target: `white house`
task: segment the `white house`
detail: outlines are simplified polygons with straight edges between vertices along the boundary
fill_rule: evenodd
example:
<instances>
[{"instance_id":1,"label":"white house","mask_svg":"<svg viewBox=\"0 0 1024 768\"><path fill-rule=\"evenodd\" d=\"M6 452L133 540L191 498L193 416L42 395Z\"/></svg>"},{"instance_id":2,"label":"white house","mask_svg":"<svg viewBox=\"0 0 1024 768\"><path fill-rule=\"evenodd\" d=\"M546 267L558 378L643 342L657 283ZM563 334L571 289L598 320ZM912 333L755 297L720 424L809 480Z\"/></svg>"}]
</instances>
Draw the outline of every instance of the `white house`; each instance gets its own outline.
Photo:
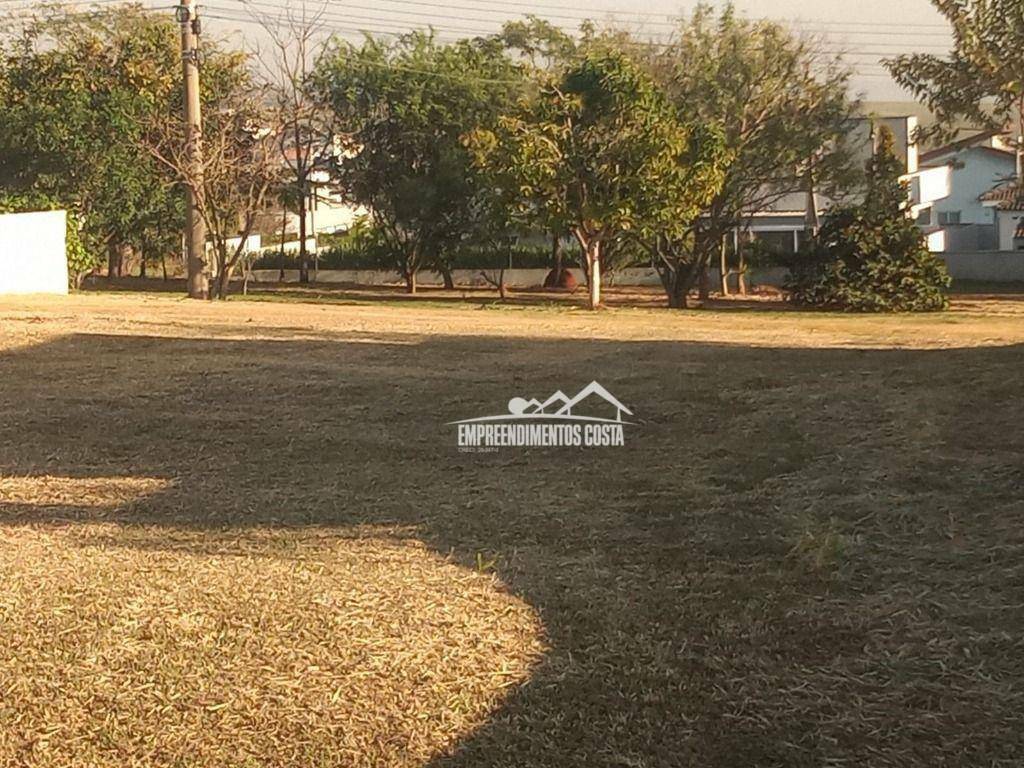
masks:
<instances>
[{"instance_id":1,"label":"white house","mask_svg":"<svg viewBox=\"0 0 1024 768\"><path fill-rule=\"evenodd\" d=\"M981 203L993 211L998 239L998 250L1003 251L1024 251L1024 186L1015 180L999 186L981 195Z\"/></svg>"},{"instance_id":2,"label":"white house","mask_svg":"<svg viewBox=\"0 0 1024 768\"><path fill-rule=\"evenodd\" d=\"M331 234L348 232L359 218L367 215L367 210L359 206L354 206L344 201L332 186L330 173L321 166L320 160L309 175L309 192L306 207L306 216L305 229L314 244L311 248L315 249L316 236L320 234ZM299 232L299 216L289 211L284 218L286 232L295 233ZM292 147L284 152L284 162L293 168L296 161L295 151ZM285 251L297 251L299 243L297 239L285 244ZM332 152L337 155L343 151L336 145Z\"/></svg>"},{"instance_id":3,"label":"white house","mask_svg":"<svg viewBox=\"0 0 1024 768\"><path fill-rule=\"evenodd\" d=\"M893 135L895 152L907 171L901 178L908 185L909 199L908 214L917 220L927 239L929 249L935 251L945 250L945 232L935 224L933 213L936 204L950 195L952 188L952 169L949 165L920 166L918 148L913 136L917 126L917 118L912 116L865 118L858 120L852 129L848 139L857 159L866 164L875 150L875 137L880 126L887 126ZM781 198L769 209L752 213L746 222L749 230L756 239L767 243L777 250L792 253L797 251L803 238L810 214L809 195L806 189L789 193ZM815 199L818 214L828 206L829 200Z\"/></svg>"},{"instance_id":4,"label":"white house","mask_svg":"<svg viewBox=\"0 0 1024 768\"><path fill-rule=\"evenodd\" d=\"M984 203L981 198L995 187L1014 177L1016 160L1014 150L1005 142L998 131L986 131L922 154L920 158L923 169L949 167L952 176L950 194L934 202L928 215L927 225L941 228L945 235L945 250L959 252L994 250L999 247L995 208Z\"/></svg>"}]
</instances>

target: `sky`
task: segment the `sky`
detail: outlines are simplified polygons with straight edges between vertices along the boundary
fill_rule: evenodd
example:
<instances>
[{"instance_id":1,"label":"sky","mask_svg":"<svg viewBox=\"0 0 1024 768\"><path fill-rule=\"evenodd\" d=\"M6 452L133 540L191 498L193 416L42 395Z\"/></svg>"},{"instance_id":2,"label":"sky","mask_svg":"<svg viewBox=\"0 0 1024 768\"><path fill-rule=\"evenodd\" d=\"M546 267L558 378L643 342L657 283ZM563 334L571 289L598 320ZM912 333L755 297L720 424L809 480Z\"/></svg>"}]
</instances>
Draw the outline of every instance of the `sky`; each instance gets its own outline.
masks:
<instances>
[{"instance_id":1,"label":"sky","mask_svg":"<svg viewBox=\"0 0 1024 768\"><path fill-rule=\"evenodd\" d=\"M393 35L416 27L433 26L442 40L495 32L504 20L533 13L572 31L586 18L615 23L654 38L667 36L677 18L693 10L696 0L453 0L243 0L197 0L206 30L218 36L240 37L253 49L266 46L266 34L254 20L254 14L276 15L283 5L317 7L326 2L324 23L335 33L357 40L360 30ZM821 38L823 47L830 52L843 52L855 75L852 81L853 94L874 101L912 101L912 97L896 85L878 61L883 58L911 52L945 53L950 47L949 25L927 0L734 0L738 11L749 16L784 21L798 30ZM155 11L173 13L165 0L140 0ZM29 4L33 0L0 0L16 7ZM80 0L105 5L119 0ZM726 0L716 0L713 4L722 5Z\"/></svg>"},{"instance_id":2,"label":"sky","mask_svg":"<svg viewBox=\"0 0 1024 768\"><path fill-rule=\"evenodd\" d=\"M912 100L891 79L878 62L885 57L910 52L944 53L949 47L948 25L928 0L734 0L737 9L749 16L784 20L800 30L821 37L827 50L844 52L855 73L853 92L870 100ZM655 37L669 33L671 20L692 10L697 0L551 0L547 2L523 0L328 0L327 23L339 33L356 38L358 28L387 34L432 24L447 39L497 30L503 20L533 13L572 30L585 18L616 22ZM199 0L209 29L219 33L231 32L258 42L260 32L257 26L244 20L252 11L273 13L281 0ZM319 0L304 0L314 5ZM303 0L286 0L294 4Z\"/></svg>"}]
</instances>

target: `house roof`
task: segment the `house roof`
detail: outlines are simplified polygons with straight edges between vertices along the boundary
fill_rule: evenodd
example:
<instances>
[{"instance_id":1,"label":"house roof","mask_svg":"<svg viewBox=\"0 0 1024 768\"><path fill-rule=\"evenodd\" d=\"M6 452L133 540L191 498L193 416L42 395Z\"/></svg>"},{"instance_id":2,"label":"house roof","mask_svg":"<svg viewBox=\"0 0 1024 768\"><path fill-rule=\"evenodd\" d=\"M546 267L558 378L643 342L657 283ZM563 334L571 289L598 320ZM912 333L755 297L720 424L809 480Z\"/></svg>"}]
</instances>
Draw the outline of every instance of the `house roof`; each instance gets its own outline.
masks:
<instances>
[{"instance_id":1,"label":"house roof","mask_svg":"<svg viewBox=\"0 0 1024 768\"><path fill-rule=\"evenodd\" d=\"M1000 210L1015 211L1024 210L1024 185L1015 180L1011 182L998 186L980 196L979 200Z\"/></svg>"},{"instance_id":2,"label":"house roof","mask_svg":"<svg viewBox=\"0 0 1024 768\"><path fill-rule=\"evenodd\" d=\"M918 159L923 164L951 154L955 154L967 149L974 148L982 142L987 141L1002 134L1006 131L997 130L989 130L969 136L951 143L920 154ZM1013 154L1000 149L989 146L987 147L979 147L1003 154Z\"/></svg>"}]
</instances>

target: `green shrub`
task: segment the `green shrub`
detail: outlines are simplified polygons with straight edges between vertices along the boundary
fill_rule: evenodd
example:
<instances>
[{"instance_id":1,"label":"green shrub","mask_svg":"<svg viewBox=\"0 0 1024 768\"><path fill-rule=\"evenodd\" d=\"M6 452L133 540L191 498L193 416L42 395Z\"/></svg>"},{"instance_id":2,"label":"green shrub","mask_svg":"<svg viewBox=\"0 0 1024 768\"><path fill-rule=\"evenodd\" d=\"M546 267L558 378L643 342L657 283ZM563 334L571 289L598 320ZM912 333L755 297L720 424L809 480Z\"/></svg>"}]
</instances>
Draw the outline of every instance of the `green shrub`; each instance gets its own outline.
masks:
<instances>
[{"instance_id":1,"label":"green shrub","mask_svg":"<svg viewBox=\"0 0 1024 768\"><path fill-rule=\"evenodd\" d=\"M70 286L75 289L79 288L84 277L100 263L96 253L86 247L80 234L80 225L78 217L73 210L43 195L32 193L23 193L17 194L0 192L0 213L19 213L37 211L66 210L66 252L68 265Z\"/></svg>"},{"instance_id":2,"label":"green shrub","mask_svg":"<svg viewBox=\"0 0 1024 768\"><path fill-rule=\"evenodd\" d=\"M350 232L342 236L331 235L319 237L319 242L329 244L318 252L319 269L395 271L397 260L386 239L373 225L364 219L359 221ZM465 243L444 254L443 262L452 269L496 269L510 265L515 268L547 268L551 266L550 248L546 245L519 244L511 247L476 243ZM283 264L286 269L298 269L298 253L285 253L283 261L279 249L267 249L254 263L254 269L277 269ZM428 264L425 269L430 270L439 266Z\"/></svg>"},{"instance_id":3,"label":"green shrub","mask_svg":"<svg viewBox=\"0 0 1024 768\"><path fill-rule=\"evenodd\" d=\"M920 229L906 214L907 190L900 180L900 164L893 153L891 133L883 133L878 151L868 166L868 188L863 203L832 210L815 241L803 252L789 261L790 276L787 285L793 301L801 305L857 311L932 311L945 309L949 304L945 292L952 283L943 263L928 250Z\"/></svg>"}]
</instances>

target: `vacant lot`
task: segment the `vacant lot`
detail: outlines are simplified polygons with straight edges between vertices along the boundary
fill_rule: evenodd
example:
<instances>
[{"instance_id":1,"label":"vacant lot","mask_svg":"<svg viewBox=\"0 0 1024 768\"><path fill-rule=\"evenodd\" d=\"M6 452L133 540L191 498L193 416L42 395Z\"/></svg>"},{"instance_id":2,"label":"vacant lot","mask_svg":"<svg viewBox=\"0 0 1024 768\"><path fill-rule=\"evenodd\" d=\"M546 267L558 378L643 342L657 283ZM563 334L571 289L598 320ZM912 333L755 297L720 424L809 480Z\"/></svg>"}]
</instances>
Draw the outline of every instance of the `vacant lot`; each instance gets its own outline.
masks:
<instances>
[{"instance_id":1,"label":"vacant lot","mask_svg":"<svg viewBox=\"0 0 1024 768\"><path fill-rule=\"evenodd\" d=\"M648 309L581 312L562 305L508 308L446 296L419 303L366 301L338 294L325 303L262 301L195 304L169 296L117 295L0 300L0 766L508 766L728 767L743 766L1018 766L1024 748L1024 300L961 296L950 313L923 317L859 317L748 310L677 313ZM450 421L502 411L509 398L575 391L596 378L637 414L624 448L504 450L491 454L460 454Z\"/></svg>"}]
</instances>

